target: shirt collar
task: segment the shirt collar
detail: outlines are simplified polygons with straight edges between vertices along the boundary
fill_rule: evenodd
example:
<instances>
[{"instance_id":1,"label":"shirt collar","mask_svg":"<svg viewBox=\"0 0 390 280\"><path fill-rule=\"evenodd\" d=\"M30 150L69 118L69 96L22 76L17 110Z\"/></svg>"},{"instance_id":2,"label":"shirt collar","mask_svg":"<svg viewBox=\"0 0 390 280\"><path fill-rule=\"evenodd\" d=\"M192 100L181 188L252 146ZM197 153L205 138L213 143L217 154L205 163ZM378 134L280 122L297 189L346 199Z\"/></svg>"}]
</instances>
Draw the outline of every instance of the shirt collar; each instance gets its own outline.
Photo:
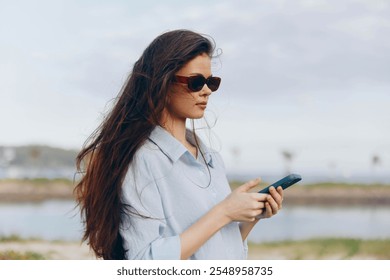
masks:
<instances>
[{"instance_id":1,"label":"shirt collar","mask_svg":"<svg viewBox=\"0 0 390 280\"><path fill-rule=\"evenodd\" d=\"M159 147L162 152L174 162L176 162L184 153L188 152L187 148L162 127L157 125L150 134L149 139ZM205 144L199 138L197 138L200 150L203 152L206 161L209 166L213 167L211 152ZM195 139L192 131L186 129L186 138L191 144L196 145Z\"/></svg>"},{"instance_id":2,"label":"shirt collar","mask_svg":"<svg viewBox=\"0 0 390 280\"><path fill-rule=\"evenodd\" d=\"M203 142L198 136L197 139L197 140L199 147L203 154L206 162L209 166L213 167L212 158L210 150ZM194 134L193 132L187 129L186 132L186 138L192 145L197 146L196 143L195 139ZM198 154L198 158L200 156L201 158L201 155Z\"/></svg>"}]
</instances>

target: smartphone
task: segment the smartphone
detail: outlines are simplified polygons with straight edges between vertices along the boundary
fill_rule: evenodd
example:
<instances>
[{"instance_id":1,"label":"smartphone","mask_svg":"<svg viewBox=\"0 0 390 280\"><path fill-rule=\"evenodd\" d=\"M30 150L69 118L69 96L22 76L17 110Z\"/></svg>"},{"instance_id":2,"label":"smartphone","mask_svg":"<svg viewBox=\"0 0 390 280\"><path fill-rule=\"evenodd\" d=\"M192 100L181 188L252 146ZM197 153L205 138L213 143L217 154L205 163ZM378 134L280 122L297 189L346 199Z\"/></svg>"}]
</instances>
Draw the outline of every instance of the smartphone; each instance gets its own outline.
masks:
<instances>
[{"instance_id":1,"label":"smartphone","mask_svg":"<svg viewBox=\"0 0 390 280\"><path fill-rule=\"evenodd\" d=\"M302 179L300 175L296 174L291 174L287 176L278 181L259 191L259 193L269 193L269 188L273 185L276 189L279 185L280 186L284 189L285 189L298 182Z\"/></svg>"}]
</instances>

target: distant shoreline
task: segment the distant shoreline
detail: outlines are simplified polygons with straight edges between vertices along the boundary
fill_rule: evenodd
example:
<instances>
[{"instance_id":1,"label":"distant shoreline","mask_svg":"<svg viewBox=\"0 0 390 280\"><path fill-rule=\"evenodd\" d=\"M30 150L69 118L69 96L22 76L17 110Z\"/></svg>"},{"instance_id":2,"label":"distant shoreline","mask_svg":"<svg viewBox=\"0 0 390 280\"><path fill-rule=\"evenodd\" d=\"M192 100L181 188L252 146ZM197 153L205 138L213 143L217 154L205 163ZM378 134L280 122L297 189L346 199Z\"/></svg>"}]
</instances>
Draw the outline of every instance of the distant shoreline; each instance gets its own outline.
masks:
<instances>
[{"instance_id":1,"label":"distant shoreline","mask_svg":"<svg viewBox=\"0 0 390 280\"><path fill-rule=\"evenodd\" d=\"M331 205L347 204L382 205L390 205L390 185L362 185L339 183L323 183L325 184L303 185L297 185L286 190L284 203L287 205L316 205L320 204ZM74 185L72 181L63 179L55 179L51 180L47 179L19 180L14 180L9 179L5 180L0 180L0 203L36 202L55 199L64 200L74 200L75 198L73 193ZM236 182L231 183L232 189L242 183Z\"/></svg>"},{"instance_id":2,"label":"distant shoreline","mask_svg":"<svg viewBox=\"0 0 390 280\"><path fill-rule=\"evenodd\" d=\"M22 180L10 179L5 180L0 180L0 202L7 202L11 203L24 202L36 202L53 199L70 200L74 200L73 189L74 187L71 181L64 179L54 179L52 180L46 179Z\"/></svg>"}]
</instances>

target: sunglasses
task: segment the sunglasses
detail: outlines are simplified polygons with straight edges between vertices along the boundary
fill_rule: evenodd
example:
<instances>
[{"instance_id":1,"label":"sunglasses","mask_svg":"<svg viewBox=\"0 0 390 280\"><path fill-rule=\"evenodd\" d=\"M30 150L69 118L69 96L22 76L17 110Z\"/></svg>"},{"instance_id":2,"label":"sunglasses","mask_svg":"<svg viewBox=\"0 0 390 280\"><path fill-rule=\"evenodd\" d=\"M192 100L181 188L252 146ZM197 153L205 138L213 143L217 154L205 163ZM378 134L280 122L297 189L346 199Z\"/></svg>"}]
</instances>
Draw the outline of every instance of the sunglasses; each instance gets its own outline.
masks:
<instances>
[{"instance_id":1,"label":"sunglasses","mask_svg":"<svg viewBox=\"0 0 390 280\"><path fill-rule=\"evenodd\" d=\"M215 77L211 76L207 78L206 78L202 75L188 76L190 77L176 75L176 82L186 84L191 91L194 92L200 91L204 86L206 84L211 91L216 91L219 87L221 81L221 77Z\"/></svg>"}]
</instances>

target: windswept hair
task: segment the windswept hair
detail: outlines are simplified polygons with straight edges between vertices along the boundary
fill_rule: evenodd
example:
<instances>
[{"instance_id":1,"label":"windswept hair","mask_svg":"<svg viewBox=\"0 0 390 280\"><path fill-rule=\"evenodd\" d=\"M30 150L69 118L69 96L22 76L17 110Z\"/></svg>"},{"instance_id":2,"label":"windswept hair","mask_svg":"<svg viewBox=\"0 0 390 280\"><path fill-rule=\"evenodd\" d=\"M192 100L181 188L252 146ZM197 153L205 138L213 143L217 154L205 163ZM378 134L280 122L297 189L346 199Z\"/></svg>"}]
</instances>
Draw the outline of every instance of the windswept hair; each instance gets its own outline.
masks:
<instances>
[{"instance_id":1,"label":"windswept hair","mask_svg":"<svg viewBox=\"0 0 390 280\"><path fill-rule=\"evenodd\" d=\"M81 213L85 231L83 237L83 241L87 241L97 257L107 259L124 259L126 255L123 245L123 239L120 233L121 220L124 215L135 214L130 205L124 205L121 199L122 185L128 169L136 152L146 140L155 126L159 125L163 110L166 105L168 90L174 79L174 75L188 62L200 54L206 53L211 57L214 51L214 43L203 35L187 30L175 30L160 35L148 46L135 64L112 109L100 125L87 140L76 159L77 169L83 176L76 186L74 191Z\"/></svg>"}]
</instances>

